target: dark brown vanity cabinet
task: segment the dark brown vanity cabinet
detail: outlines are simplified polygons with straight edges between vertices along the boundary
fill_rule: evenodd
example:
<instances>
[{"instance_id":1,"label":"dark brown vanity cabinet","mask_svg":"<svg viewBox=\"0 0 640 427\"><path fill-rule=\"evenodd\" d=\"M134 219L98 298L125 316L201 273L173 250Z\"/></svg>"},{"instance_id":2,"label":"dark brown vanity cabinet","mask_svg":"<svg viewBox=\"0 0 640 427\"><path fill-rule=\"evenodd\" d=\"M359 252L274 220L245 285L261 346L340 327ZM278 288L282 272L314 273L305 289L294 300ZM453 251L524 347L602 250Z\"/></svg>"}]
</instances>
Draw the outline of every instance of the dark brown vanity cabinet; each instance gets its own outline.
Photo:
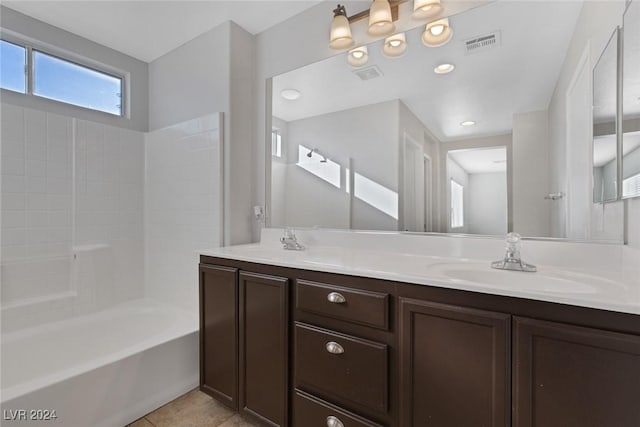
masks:
<instances>
[{"instance_id":1,"label":"dark brown vanity cabinet","mask_svg":"<svg viewBox=\"0 0 640 427\"><path fill-rule=\"evenodd\" d=\"M399 298L400 328L401 414L400 426L473 426L504 427L510 425L510 329L511 315L429 302L413 299Z\"/></svg>"},{"instance_id":2,"label":"dark brown vanity cabinet","mask_svg":"<svg viewBox=\"0 0 640 427\"><path fill-rule=\"evenodd\" d=\"M329 427L640 427L640 316L555 303L260 264L203 256L200 270L201 338L201 390L268 426Z\"/></svg>"},{"instance_id":3,"label":"dark brown vanity cabinet","mask_svg":"<svg viewBox=\"0 0 640 427\"><path fill-rule=\"evenodd\" d=\"M514 322L514 427L566 427L571 426L640 427L640 336L619 333L552 322L515 317Z\"/></svg>"},{"instance_id":4,"label":"dark brown vanity cabinet","mask_svg":"<svg viewBox=\"0 0 640 427\"><path fill-rule=\"evenodd\" d=\"M251 416L265 425L276 426L287 426L289 393L288 387L289 321L289 279L247 272L235 268L200 264L200 358L201 370L200 389L234 409Z\"/></svg>"},{"instance_id":5,"label":"dark brown vanity cabinet","mask_svg":"<svg viewBox=\"0 0 640 427\"><path fill-rule=\"evenodd\" d=\"M200 285L200 389L233 409L238 410L238 270L234 268L206 265L201 264L199 269Z\"/></svg>"}]
</instances>

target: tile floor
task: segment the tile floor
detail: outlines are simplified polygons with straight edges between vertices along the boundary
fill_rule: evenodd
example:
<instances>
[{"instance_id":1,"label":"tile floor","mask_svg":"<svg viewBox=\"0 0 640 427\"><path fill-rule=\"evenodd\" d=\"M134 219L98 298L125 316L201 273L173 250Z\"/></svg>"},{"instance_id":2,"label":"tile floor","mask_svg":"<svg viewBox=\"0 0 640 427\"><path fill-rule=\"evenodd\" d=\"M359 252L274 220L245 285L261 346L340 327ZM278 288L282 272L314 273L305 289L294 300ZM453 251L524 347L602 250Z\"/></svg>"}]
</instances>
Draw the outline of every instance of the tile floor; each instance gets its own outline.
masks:
<instances>
[{"instance_id":1,"label":"tile floor","mask_svg":"<svg viewBox=\"0 0 640 427\"><path fill-rule=\"evenodd\" d=\"M126 427L257 427L257 425L247 420L216 401L209 396L195 389L174 400L150 413Z\"/></svg>"}]
</instances>

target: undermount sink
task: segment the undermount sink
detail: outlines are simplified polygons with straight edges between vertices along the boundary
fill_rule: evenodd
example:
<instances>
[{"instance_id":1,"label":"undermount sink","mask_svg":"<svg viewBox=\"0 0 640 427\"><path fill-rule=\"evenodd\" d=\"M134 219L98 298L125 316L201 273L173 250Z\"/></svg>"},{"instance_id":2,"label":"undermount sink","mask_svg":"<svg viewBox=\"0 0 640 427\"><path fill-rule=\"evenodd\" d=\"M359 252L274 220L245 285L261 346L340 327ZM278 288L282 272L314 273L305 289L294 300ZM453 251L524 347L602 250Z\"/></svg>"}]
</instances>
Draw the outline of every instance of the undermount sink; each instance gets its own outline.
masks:
<instances>
[{"instance_id":1,"label":"undermount sink","mask_svg":"<svg viewBox=\"0 0 640 427\"><path fill-rule=\"evenodd\" d=\"M565 294L592 294L599 293L608 288L622 286L618 282L591 275L574 272L558 270L544 270L533 273L491 269L489 265L477 263L442 263L431 265L428 269L430 273L444 277L450 280L472 283L476 285L491 287L495 286L502 287L512 287L533 292Z\"/></svg>"}]
</instances>

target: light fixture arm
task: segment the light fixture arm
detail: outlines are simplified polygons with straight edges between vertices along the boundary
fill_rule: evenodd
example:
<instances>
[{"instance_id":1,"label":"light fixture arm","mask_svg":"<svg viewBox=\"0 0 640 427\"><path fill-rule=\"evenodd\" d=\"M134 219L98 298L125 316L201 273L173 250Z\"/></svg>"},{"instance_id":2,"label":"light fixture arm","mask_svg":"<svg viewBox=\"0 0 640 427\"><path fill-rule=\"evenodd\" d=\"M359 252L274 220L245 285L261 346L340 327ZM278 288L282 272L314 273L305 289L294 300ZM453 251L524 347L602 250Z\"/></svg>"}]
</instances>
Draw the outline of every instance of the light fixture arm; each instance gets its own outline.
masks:
<instances>
[{"instance_id":1,"label":"light fixture arm","mask_svg":"<svg viewBox=\"0 0 640 427\"><path fill-rule=\"evenodd\" d=\"M408 2L410 0L388 0L391 7L392 19L394 22L398 20L399 13L398 12L400 4ZM346 15L350 24L369 18L370 13L370 9L368 8L360 12L349 17L345 13L344 17ZM337 9L333 11L335 15ZM342 6L338 5L338 9ZM344 6L341 7L344 9Z\"/></svg>"}]
</instances>

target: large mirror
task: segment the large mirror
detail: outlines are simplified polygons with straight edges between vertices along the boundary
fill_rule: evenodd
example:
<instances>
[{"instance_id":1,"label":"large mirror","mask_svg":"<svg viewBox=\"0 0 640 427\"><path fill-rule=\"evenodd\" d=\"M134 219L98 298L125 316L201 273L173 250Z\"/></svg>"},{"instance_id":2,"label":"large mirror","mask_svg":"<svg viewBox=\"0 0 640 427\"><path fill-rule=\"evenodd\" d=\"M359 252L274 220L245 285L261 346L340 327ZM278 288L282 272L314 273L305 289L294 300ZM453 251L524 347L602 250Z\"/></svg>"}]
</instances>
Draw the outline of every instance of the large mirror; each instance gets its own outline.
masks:
<instances>
[{"instance_id":1,"label":"large mirror","mask_svg":"<svg viewBox=\"0 0 640 427\"><path fill-rule=\"evenodd\" d=\"M618 167L617 152L617 122L618 42L618 31L616 30L609 40L593 71L593 197L593 201L598 204L617 200L617 173Z\"/></svg>"},{"instance_id":2,"label":"large mirror","mask_svg":"<svg viewBox=\"0 0 640 427\"><path fill-rule=\"evenodd\" d=\"M400 57L384 56L382 40L367 45L367 64L357 67L348 64L346 52L272 78L272 110L271 161L267 187L268 225L279 226L501 235L512 230L525 236L564 238L578 240L622 240L623 209L593 203L595 186L592 156L592 72L600 53L592 53L593 34L609 36L619 23L623 10L618 10L617 20L593 19L608 2L572 1L508 1L498 0L448 18L454 35L448 43L436 48L422 45L423 24L406 32L407 52ZM607 39L596 43L603 49Z\"/></svg>"},{"instance_id":3,"label":"large mirror","mask_svg":"<svg viewBox=\"0 0 640 427\"><path fill-rule=\"evenodd\" d=\"M622 198L640 197L640 2L636 0L629 4L624 16L623 71L623 148L622 175Z\"/></svg>"}]
</instances>

